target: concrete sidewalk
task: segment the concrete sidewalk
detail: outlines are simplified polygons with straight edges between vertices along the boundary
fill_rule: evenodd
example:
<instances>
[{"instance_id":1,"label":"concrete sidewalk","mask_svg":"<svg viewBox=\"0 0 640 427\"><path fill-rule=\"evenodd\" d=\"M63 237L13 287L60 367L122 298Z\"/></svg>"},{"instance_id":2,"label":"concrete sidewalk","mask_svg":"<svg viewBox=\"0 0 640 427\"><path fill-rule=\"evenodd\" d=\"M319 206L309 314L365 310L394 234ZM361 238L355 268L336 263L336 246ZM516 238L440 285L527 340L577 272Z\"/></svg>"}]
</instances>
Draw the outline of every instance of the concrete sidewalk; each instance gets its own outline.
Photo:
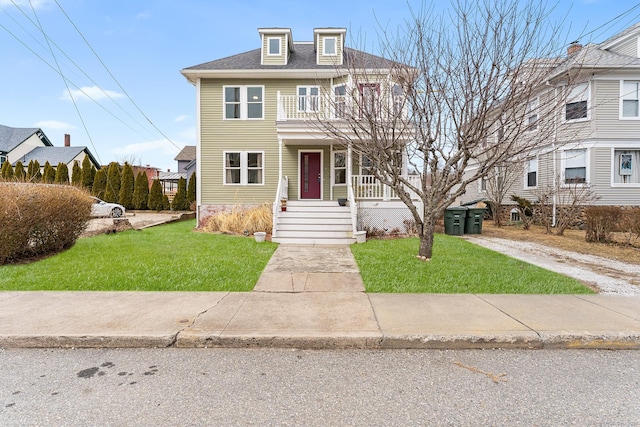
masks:
<instances>
[{"instance_id":1,"label":"concrete sidewalk","mask_svg":"<svg viewBox=\"0 0 640 427\"><path fill-rule=\"evenodd\" d=\"M640 296L570 295L366 294L349 247L291 246L281 245L274 254L253 292L170 293L162 292L0 292L0 347L269 347L386 349L391 348L520 348L524 349L565 348L640 349Z\"/></svg>"}]
</instances>

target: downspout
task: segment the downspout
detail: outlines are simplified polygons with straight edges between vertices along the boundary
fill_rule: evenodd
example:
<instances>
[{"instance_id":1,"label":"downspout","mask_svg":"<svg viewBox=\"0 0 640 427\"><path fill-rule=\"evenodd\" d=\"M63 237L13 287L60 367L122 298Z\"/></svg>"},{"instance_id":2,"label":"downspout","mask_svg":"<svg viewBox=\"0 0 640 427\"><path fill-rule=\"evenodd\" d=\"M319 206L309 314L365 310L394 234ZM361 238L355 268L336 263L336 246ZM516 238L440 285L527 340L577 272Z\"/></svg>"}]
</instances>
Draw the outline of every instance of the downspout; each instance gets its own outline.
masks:
<instances>
[{"instance_id":1,"label":"downspout","mask_svg":"<svg viewBox=\"0 0 640 427\"><path fill-rule=\"evenodd\" d=\"M559 189L559 181L560 180L556 179L557 175L557 148L556 144L557 140L558 124L558 115L557 111L553 116L553 124L552 147L552 152L553 174L552 176L554 189L552 199L552 222L551 226L554 227L556 226L557 213L557 192ZM559 95L557 87L553 86L549 81L546 81L546 85L549 86L554 87L556 100Z\"/></svg>"},{"instance_id":2,"label":"downspout","mask_svg":"<svg viewBox=\"0 0 640 427\"><path fill-rule=\"evenodd\" d=\"M196 82L196 124L196 179L196 226L199 227L200 225L201 214L200 209L202 205L202 158L201 151L202 147L201 138L202 133L201 130L201 80L199 77Z\"/></svg>"}]
</instances>

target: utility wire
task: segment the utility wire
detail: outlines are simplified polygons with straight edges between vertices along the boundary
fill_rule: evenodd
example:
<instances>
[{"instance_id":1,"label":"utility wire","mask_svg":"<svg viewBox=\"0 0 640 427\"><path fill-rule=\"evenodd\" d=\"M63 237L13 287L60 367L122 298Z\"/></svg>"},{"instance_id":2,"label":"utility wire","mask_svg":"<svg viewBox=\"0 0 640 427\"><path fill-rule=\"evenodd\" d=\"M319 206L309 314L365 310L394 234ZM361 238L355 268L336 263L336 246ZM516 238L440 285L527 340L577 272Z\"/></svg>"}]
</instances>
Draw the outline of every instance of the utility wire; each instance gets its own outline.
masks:
<instances>
[{"instance_id":1,"label":"utility wire","mask_svg":"<svg viewBox=\"0 0 640 427\"><path fill-rule=\"evenodd\" d=\"M79 29L71 19L59 3L58 0L54 0L56 4L71 24L75 29L91 51L102 65L107 72L122 91L136 108L142 115L153 127L156 130L168 141L176 148L180 149L180 147L173 142L167 135L158 128L155 124L144 112L132 98L125 89L111 72L107 66L100 57L87 40Z\"/></svg>"},{"instance_id":2,"label":"utility wire","mask_svg":"<svg viewBox=\"0 0 640 427\"><path fill-rule=\"evenodd\" d=\"M140 126L141 130L146 127L135 118L106 91L78 64L53 40L45 33L43 33L46 40L57 48L81 73L90 81L125 114L136 123ZM37 43L42 47L47 48L25 28L3 9L1 10L8 16L26 33ZM16 4L14 0L10 0L20 13L36 27L40 31L42 31L40 27ZM77 88L85 95L89 97L93 101L99 104L97 100L91 98L82 90L78 86L74 85ZM131 127L126 125L144 139L146 137ZM119 119L120 123L125 123ZM9 31L3 26L5 30ZM15 35L14 38L18 38Z\"/></svg>"},{"instance_id":3,"label":"utility wire","mask_svg":"<svg viewBox=\"0 0 640 427\"><path fill-rule=\"evenodd\" d=\"M59 63L55 54L53 50L39 19L31 0L29 0L29 4L39 27L47 43L47 45L55 63L59 74L63 77L63 81L71 99L75 109L79 117L85 131L100 163L102 163L96 148L93 140L89 132L83 117L79 109L68 84L66 79L63 75Z\"/></svg>"}]
</instances>

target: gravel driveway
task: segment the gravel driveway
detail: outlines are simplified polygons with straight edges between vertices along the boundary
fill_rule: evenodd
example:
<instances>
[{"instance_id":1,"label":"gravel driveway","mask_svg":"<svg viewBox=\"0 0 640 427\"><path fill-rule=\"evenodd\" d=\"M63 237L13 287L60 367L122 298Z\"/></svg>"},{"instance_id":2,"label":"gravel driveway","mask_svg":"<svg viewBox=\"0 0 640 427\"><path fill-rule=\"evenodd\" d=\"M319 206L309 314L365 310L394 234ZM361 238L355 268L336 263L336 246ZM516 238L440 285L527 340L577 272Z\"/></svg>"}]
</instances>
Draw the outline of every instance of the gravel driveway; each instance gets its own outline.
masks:
<instances>
[{"instance_id":1,"label":"gravel driveway","mask_svg":"<svg viewBox=\"0 0 640 427\"><path fill-rule=\"evenodd\" d=\"M527 262L574 278L584 283L601 294L618 295L640 295L640 266L591 255L581 254L539 244L491 237L464 235L465 239L473 243Z\"/></svg>"}]
</instances>

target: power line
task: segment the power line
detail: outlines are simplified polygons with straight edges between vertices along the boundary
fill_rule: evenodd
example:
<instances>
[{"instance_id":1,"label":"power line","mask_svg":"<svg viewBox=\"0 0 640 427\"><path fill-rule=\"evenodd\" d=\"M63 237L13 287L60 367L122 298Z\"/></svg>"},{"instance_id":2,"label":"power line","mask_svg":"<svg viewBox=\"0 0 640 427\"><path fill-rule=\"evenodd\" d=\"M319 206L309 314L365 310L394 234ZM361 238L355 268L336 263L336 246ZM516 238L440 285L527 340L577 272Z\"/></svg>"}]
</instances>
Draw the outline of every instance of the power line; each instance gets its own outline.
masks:
<instances>
[{"instance_id":1,"label":"power line","mask_svg":"<svg viewBox=\"0 0 640 427\"><path fill-rule=\"evenodd\" d=\"M79 29L71 19L59 3L58 0L54 0L56 4L83 40L91 51L102 65L107 72L122 91L136 108L142 115L153 127L156 130L168 141L176 148L180 149L180 147L173 142L169 137L156 126L153 122L143 111L138 105L132 98L125 89L111 72L107 66L100 57Z\"/></svg>"}]
</instances>

